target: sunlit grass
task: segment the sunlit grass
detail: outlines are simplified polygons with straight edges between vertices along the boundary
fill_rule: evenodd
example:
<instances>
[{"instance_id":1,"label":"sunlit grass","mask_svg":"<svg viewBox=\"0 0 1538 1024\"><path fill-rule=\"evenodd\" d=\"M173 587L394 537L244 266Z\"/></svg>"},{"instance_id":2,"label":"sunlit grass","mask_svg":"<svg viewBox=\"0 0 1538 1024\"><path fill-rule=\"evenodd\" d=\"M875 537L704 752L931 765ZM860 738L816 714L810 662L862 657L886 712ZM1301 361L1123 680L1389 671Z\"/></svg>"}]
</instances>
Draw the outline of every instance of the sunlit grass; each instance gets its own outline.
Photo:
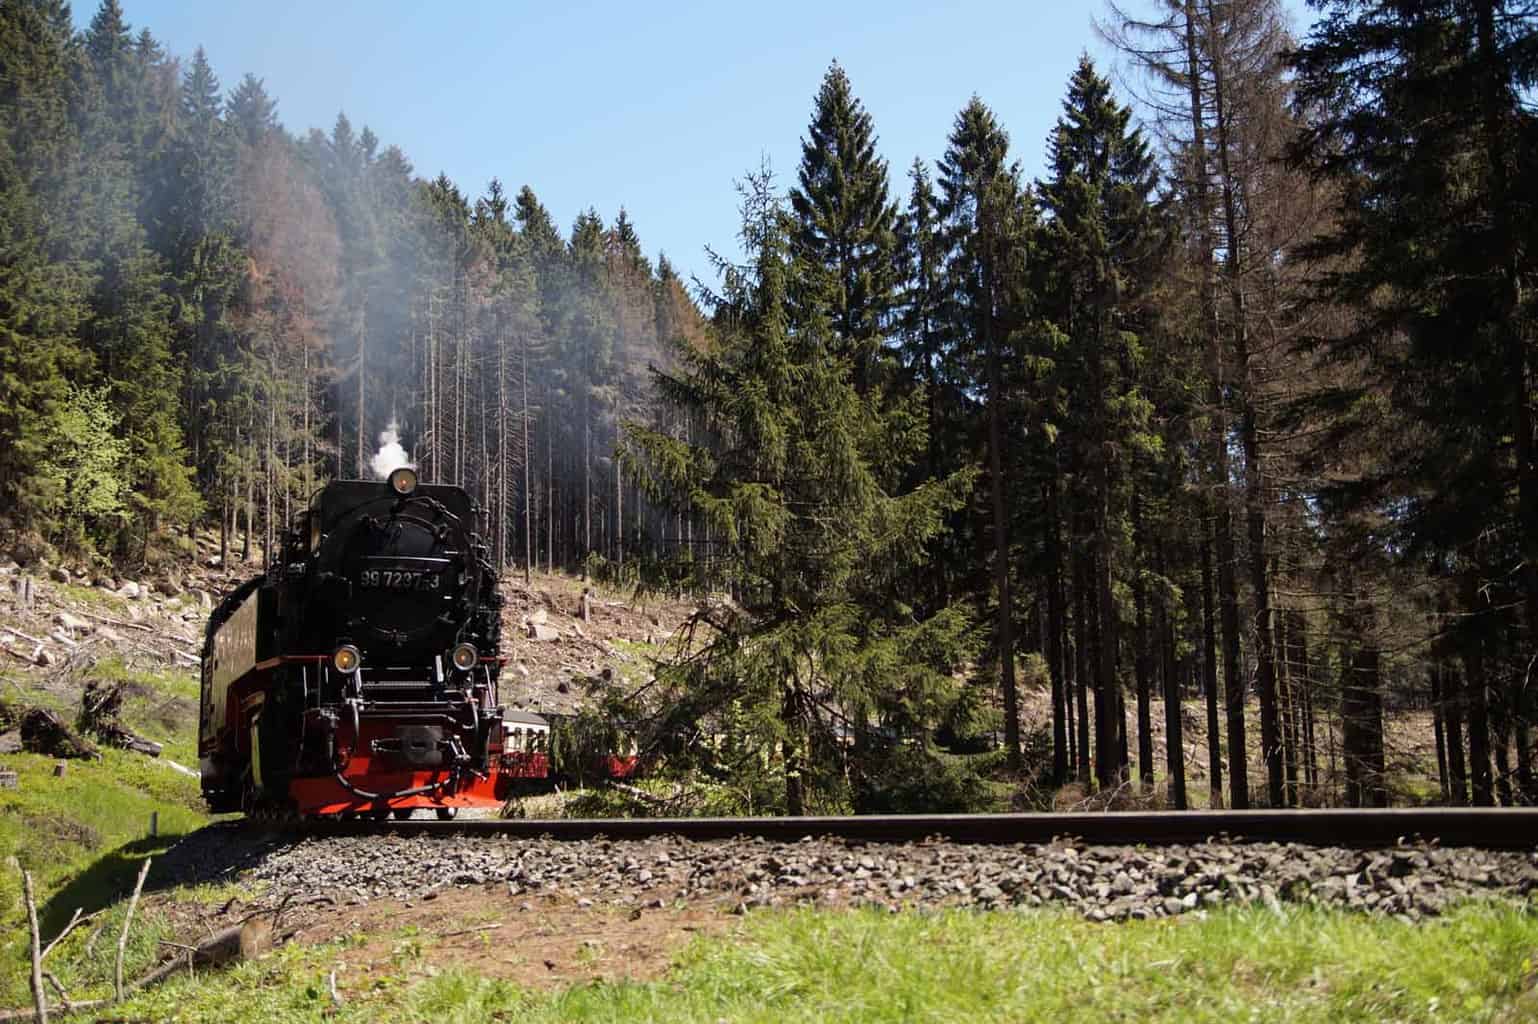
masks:
<instances>
[{"instance_id":1,"label":"sunlit grass","mask_svg":"<svg viewBox=\"0 0 1538 1024\"><path fill-rule=\"evenodd\" d=\"M1058 913L907 913L795 911L751 916L737 938L696 939L665 978L651 982L594 982L546 994L403 957L386 972L365 975L349 962L347 943L309 949L289 948L226 973L180 980L136 997L116 1015L122 1019L280 1023L294 1021L686 1021L780 1022L1005 1020L1010 1021L1481 1021L1525 1011L1524 980L1538 946L1538 917L1506 905L1470 905L1441 920L1415 924L1336 911L1239 909L1198 917L1098 926ZM327 979L335 971L342 1005L333 1004Z\"/></svg>"},{"instance_id":2,"label":"sunlit grass","mask_svg":"<svg viewBox=\"0 0 1538 1024\"><path fill-rule=\"evenodd\" d=\"M0 921L0 999L11 1005L25 998L25 923L18 866L34 874L45 940L57 934L77 906L88 912L107 906L130 888L143 855L157 855L176 840L209 821L202 809L198 781L142 755L108 748L100 761L70 760L62 777L53 776L55 759L33 754L6 755L6 766L19 772L18 787L0 790ZM66 982L77 974L69 965L71 949L60 948L56 970ZM149 946L136 950L146 962L154 956L152 929L146 925ZM99 970L81 963L82 977L99 981ZM158 837L148 837L152 813L157 816ZM70 939L83 944L86 934Z\"/></svg>"}]
</instances>

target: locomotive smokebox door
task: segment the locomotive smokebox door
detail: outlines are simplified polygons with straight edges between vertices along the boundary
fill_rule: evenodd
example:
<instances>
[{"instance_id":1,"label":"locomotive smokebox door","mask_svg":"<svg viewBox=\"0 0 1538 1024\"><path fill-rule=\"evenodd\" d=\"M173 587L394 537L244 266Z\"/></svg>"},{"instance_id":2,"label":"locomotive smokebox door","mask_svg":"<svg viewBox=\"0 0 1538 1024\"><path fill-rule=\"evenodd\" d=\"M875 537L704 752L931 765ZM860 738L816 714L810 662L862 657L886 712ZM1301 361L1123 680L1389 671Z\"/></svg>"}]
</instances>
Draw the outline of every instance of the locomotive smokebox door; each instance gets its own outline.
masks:
<instances>
[{"instance_id":1,"label":"locomotive smokebox door","mask_svg":"<svg viewBox=\"0 0 1538 1024\"><path fill-rule=\"evenodd\" d=\"M415 768L437 768L443 765L444 757L441 749L442 729L437 726L426 726L408 725L398 727L395 732L399 747L398 756L403 764Z\"/></svg>"}]
</instances>

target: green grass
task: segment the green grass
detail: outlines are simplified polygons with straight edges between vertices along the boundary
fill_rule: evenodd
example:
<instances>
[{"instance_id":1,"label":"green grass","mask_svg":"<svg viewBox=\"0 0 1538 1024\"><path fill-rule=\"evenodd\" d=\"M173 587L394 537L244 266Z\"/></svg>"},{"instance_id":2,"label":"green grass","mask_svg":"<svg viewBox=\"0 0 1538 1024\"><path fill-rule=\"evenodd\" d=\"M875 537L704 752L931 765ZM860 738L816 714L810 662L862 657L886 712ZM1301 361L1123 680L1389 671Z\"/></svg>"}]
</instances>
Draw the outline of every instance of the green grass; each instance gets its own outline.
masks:
<instances>
[{"instance_id":1,"label":"green grass","mask_svg":"<svg viewBox=\"0 0 1538 1024\"><path fill-rule=\"evenodd\" d=\"M0 899L0 1001L12 1006L25 1001L25 922L18 865L32 872L40 906L40 924L45 940L58 933L77 906L88 913L108 906L129 890L144 855L156 856L176 840L209 820L202 807L198 781L144 756L108 748L100 761L69 760L64 778L53 777L55 759L31 754L6 755L5 764L19 773L18 788L0 790ZM59 949L60 977L96 979L100 972L83 961L73 968L69 949ZM159 837L147 837L151 813L158 813ZM139 950L146 962L154 953L152 936L149 947ZM69 940L84 944L83 933Z\"/></svg>"},{"instance_id":2,"label":"green grass","mask_svg":"<svg viewBox=\"0 0 1538 1024\"><path fill-rule=\"evenodd\" d=\"M119 657L103 658L92 666L88 677L106 682L124 684L125 696L122 713L122 723L143 737L163 744L163 756L190 768L196 768L196 745L199 687L197 675L192 670L148 669L129 664Z\"/></svg>"},{"instance_id":3,"label":"green grass","mask_svg":"<svg viewBox=\"0 0 1538 1024\"><path fill-rule=\"evenodd\" d=\"M45 941L59 932L77 907L88 913L112 906L130 887L144 856L156 856L177 839L208 822L197 779L175 771L165 760L196 768L197 677L188 671L143 668L115 656L94 663L88 678L124 685L123 723L138 734L164 744L161 760L100 745L102 760L69 760L64 777L53 777L55 758L25 753L4 756L5 767L18 771L19 787L0 790L0 1005L26 1002L25 925L19 867L33 873ZM105 932L116 935L112 917L123 912L119 904L88 929L80 929L48 962L73 994L86 999L110 979L113 938L100 939L88 954L89 931L106 921ZM128 965L132 972L155 959L155 940L164 936L163 925L147 913L129 945ZM79 702L67 706L57 693L28 688L22 680L6 685L7 697L19 704L44 704L72 722ZM158 814L158 838L147 837L151 815ZM87 595L101 595L90 588L75 588Z\"/></svg>"},{"instance_id":4,"label":"green grass","mask_svg":"<svg viewBox=\"0 0 1538 1024\"><path fill-rule=\"evenodd\" d=\"M93 587L71 583L54 583L52 585L57 594L78 605L84 605L98 612L124 613L128 606L128 599Z\"/></svg>"},{"instance_id":5,"label":"green grass","mask_svg":"<svg viewBox=\"0 0 1538 1024\"><path fill-rule=\"evenodd\" d=\"M114 1019L279 1024L307 1021L697 1021L701 1022L1030 1021L1420 1021L1529 1019L1527 986L1538 944L1538 917L1512 906L1467 905L1447 918L1417 925L1354 914L1293 908L1282 917L1258 908L1225 911L1208 917L1097 926L1057 913L978 913L780 912L751 916L737 939L696 939L664 979L647 983L597 982L545 994L400 956L387 972L364 976L348 967L349 943L286 949L223 973L178 980L138 996L114 1012ZM344 1000L334 1008L326 979L334 970Z\"/></svg>"}]
</instances>

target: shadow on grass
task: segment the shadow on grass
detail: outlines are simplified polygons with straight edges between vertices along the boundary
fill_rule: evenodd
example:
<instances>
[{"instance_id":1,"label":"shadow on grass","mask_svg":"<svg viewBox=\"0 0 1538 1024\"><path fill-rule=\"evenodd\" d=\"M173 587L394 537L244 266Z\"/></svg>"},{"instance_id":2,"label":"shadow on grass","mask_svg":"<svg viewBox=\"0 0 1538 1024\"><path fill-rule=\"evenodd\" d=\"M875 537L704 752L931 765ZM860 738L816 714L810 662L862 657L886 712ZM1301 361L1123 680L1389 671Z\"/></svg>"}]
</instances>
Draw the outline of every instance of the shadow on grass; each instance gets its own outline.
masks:
<instances>
[{"instance_id":1,"label":"shadow on grass","mask_svg":"<svg viewBox=\"0 0 1538 1024\"><path fill-rule=\"evenodd\" d=\"M40 927L44 936L54 935L65 926L77 908L92 913L130 895L145 856L158 857L184 837L179 834L143 838L126 843L99 856L39 908ZM166 886L163 872L152 866L150 877L146 879L145 892ZM157 885L157 875L163 876Z\"/></svg>"}]
</instances>

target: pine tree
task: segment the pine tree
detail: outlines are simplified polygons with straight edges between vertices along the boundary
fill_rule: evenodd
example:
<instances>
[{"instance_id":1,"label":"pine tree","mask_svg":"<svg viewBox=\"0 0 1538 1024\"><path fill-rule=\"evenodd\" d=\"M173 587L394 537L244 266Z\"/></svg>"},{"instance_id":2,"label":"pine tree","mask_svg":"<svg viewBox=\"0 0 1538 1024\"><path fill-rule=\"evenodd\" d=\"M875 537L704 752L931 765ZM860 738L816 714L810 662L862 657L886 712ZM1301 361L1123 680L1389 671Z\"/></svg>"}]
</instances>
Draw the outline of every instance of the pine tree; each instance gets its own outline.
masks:
<instances>
[{"instance_id":1,"label":"pine tree","mask_svg":"<svg viewBox=\"0 0 1538 1024\"><path fill-rule=\"evenodd\" d=\"M1122 544L1128 512L1126 493L1134 452L1157 445L1149 430L1150 406L1132 371L1144 358L1139 331L1147 321L1146 290L1163 250L1164 236L1152 199L1157 179L1152 158L1140 130L1130 126L1131 110L1114 102L1109 85L1086 56L1075 70L1050 147L1052 176L1038 191L1048 219L1043 244L1055 281L1048 309L1068 341L1059 362L1076 367L1065 428L1080 447L1077 455L1087 516L1100 644L1096 669L1096 769L1101 786L1114 784L1119 769L1118 730L1124 729L1117 666L1122 627L1115 595L1117 568L1128 560ZM1142 768L1150 770L1146 672L1140 673L1139 713Z\"/></svg>"},{"instance_id":2,"label":"pine tree","mask_svg":"<svg viewBox=\"0 0 1538 1024\"><path fill-rule=\"evenodd\" d=\"M976 367L986 398L988 478L993 536L993 572L996 607L995 651L1000 665L1003 696L1005 745L1011 768L1020 768L1019 704L1015 672L1015 635L1009 521L1010 501L1004 449L1008 398L1005 382L1010 323L1008 298L1010 260L1019 258L1028 210L1019 182L1018 165L1007 163L1009 140L992 113L976 96L957 116L939 169L940 203L950 293L947 297L948 328L958 337L970 369Z\"/></svg>"},{"instance_id":3,"label":"pine tree","mask_svg":"<svg viewBox=\"0 0 1538 1024\"><path fill-rule=\"evenodd\" d=\"M677 725L737 711L750 717L780 750L786 813L803 814L838 784L829 759L841 731L871 742L878 709L908 708L907 727L916 715L933 719L948 688L946 674L964 648L965 616L953 609L920 622L890 604L884 587L922 556L924 544L964 500L971 478L965 471L897 495L883 490L875 465L896 446L909 461L922 449L922 431L894 435L877 412L877 397L857 394L851 363L832 348L829 319L791 310L800 274L816 272L789 257L789 223L766 175L750 176L743 208L743 239L750 261L744 270L726 266L709 346L679 350L680 371L656 377L664 399L696 416L701 430L695 443L636 423L627 426L626 462L653 500L703 516L727 552L708 564L676 559L659 567L652 580L705 586L730 580L738 599L734 605L709 604L698 616L712 627L705 644L666 672Z\"/></svg>"},{"instance_id":4,"label":"pine tree","mask_svg":"<svg viewBox=\"0 0 1538 1024\"><path fill-rule=\"evenodd\" d=\"M0 504L13 511L21 528L38 529L59 512L67 500L64 481L42 471L43 462L68 433L72 381L81 379L90 365L89 356L73 342L78 323L85 316L82 275L73 260L57 258L72 249L51 237L60 200L68 195L61 182L77 155L79 139L70 117L71 92L68 27L51 24L38 4L0 4Z\"/></svg>"},{"instance_id":5,"label":"pine tree","mask_svg":"<svg viewBox=\"0 0 1538 1024\"><path fill-rule=\"evenodd\" d=\"M130 454L125 470L133 490L128 502L133 515L132 529L119 538L119 552L144 559L155 532L165 524L184 525L196 519L202 508L191 479L179 417L182 371L173 356L171 312L164 264L150 248L139 214L145 189L138 170L150 162L142 153L150 134L140 91L145 72L116 0L104 0L84 39L88 62L81 70L85 99L82 132L86 157L80 172L92 185L77 214L87 230L86 250L96 269L88 316L79 328L82 342L93 352L116 413L125 428Z\"/></svg>"},{"instance_id":6,"label":"pine tree","mask_svg":"<svg viewBox=\"0 0 1538 1024\"><path fill-rule=\"evenodd\" d=\"M1331 269L1322 276L1323 298L1361 312L1346 329L1321 339L1335 359L1355 361L1363 371L1321 392L1318 407L1332 414L1333 436L1368 434L1379 442L1373 458L1324 495L1335 512L1384 518L1373 534L1435 561L1462 597L1467 622L1457 631L1467 672L1474 803L1493 801L1485 718L1487 680L1512 679L1488 696L1494 753L1502 759L1508 698L1513 706L1521 788L1532 789L1529 723L1533 717L1525 671L1538 629L1538 576L1532 571L1538 518L1538 466L1533 457L1534 280L1538 263L1517 238L1533 236L1534 161L1516 156L1535 136L1534 120L1521 98L1538 80L1538 30L1532 3L1484 0L1467 6L1424 0L1412 3L1333 3L1295 59L1301 101L1318 115L1294 148L1293 157L1340 188L1337 229L1310 253ZM1525 631L1513 664L1489 655L1502 649L1509 625L1497 608L1508 602L1522 606Z\"/></svg>"},{"instance_id":7,"label":"pine tree","mask_svg":"<svg viewBox=\"0 0 1538 1024\"><path fill-rule=\"evenodd\" d=\"M795 303L827 310L840 347L854 362L858 389L864 394L884 379L883 348L896 298L895 266L897 207L890 197L886 162L877 156L873 119L853 93L846 73L835 61L827 71L817 95L807 138L803 139L798 184L788 195L798 223L792 237L793 255L811 271Z\"/></svg>"},{"instance_id":8,"label":"pine tree","mask_svg":"<svg viewBox=\"0 0 1538 1024\"><path fill-rule=\"evenodd\" d=\"M937 195L928 169L922 160L916 157L910 170L911 191L908 205L898 224L898 256L904 272L899 304L898 325L901 351L906 368L925 390L930 428L930 441L923 468L931 473L939 463L936 434L940 429L943 402L952 420L956 417L955 400L945 393L953 387L954 371L945 320L945 256Z\"/></svg>"},{"instance_id":9,"label":"pine tree","mask_svg":"<svg viewBox=\"0 0 1538 1024\"><path fill-rule=\"evenodd\" d=\"M246 147L256 147L271 133L280 130L277 114L277 103L267 92L262 79L247 72L226 102L227 120L235 134Z\"/></svg>"}]
</instances>

